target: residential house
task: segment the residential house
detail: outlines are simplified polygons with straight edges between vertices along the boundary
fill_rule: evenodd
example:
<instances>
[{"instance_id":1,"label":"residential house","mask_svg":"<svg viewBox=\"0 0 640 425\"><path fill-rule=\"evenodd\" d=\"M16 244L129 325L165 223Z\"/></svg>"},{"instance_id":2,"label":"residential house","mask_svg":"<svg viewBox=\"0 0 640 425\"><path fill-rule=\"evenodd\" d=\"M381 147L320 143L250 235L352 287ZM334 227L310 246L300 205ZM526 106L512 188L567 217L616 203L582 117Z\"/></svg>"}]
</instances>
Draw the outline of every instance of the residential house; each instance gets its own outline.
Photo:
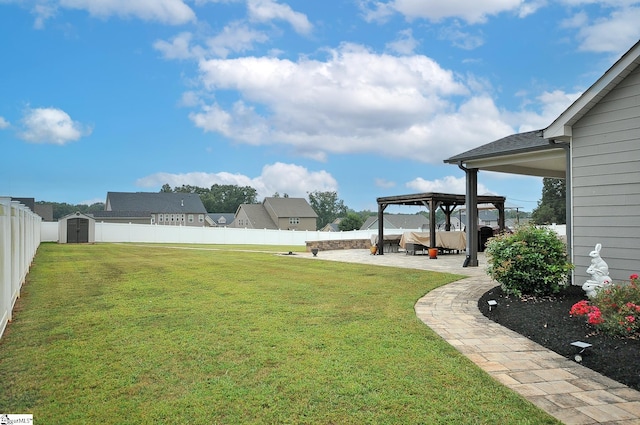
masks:
<instances>
[{"instance_id":1,"label":"residential house","mask_svg":"<svg viewBox=\"0 0 640 425\"><path fill-rule=\"evenodd\" d=\"M35 202L35 198L12 198L12 201L17 201L26 206L33 212L39 215L43 221L53 222L53 204L40 204Z\"/></svg>"},{"instance_id":2,"label":"residential house","mask_svg":"<svg viewBox=\"0 0 640 425\"><path fill-rule=\"evenodd\" d=\"M429 219L421 214L383 214L383 223L384 229L399 229L410 230L429 231ZM361 226L360 230L378 230L378 215L368 217L363 225Z\"/></svg>"},{"instance_id":3,"label":"residential house","mask_svg":"<svg viewBox=\"0 0 640 425\"><path fill-rule=\"evenodd\" d=\"M332 223L328 223L319 231L328 232L340 232L339 224L344 219L342 218L336 218Z\"/></svg>"},{"instance_id":4,"label":"residential house","mask_svg":"<svg viewBox=\"0 0 640 425\"><path fill-rule=\"evenodd\" d=\"M179 226L211 226L213 223L209 217L199 195L190 193L146 192L108 192L104 211L93 213L93 217L98 221L117 223L129 223Z\"/></svg>"},{"instance_id":5,"label":"residential house","mask_svg":"<svg viewBox=\"0 0 640 425\"><path fill-rule=\"evenodd\" d=\"M231 227L232 224L236 216L232 213L208 213L208 215L211 220L213 224L212 225L216 227Z\"/></svg>"},{"instance_id":6,"label":"residential house","mask_svg":"<svg viewBox=\"0 0 640 425\"><path fill-rule=\"evenodd\" d=\"M545 129L511 135L450 158L444 161L465 168L468 189L467 197L475 196L478 171L486 170L506 173L567 179L567 243L570 259L574 265L574 284L580 285L590 278L586 271L590 264L589 254L598 242L602 244L601 256L608 263L610 276L615 281L622 281L640 270L640 148L640 41L628 51L571 105Z\"/></svg>"},{"instance_id":7,"label":"residential house","mask_svg":"<svg viewBox=\"0 0 640 425\"><path fill-rule=\"evenodd\" d=\"M259 229L307 230L315 231L317 227L317 214L304 198L276 197L266 197L262 204L242 204L238 207L232 227Z\"/></svg>"}]
</instances>

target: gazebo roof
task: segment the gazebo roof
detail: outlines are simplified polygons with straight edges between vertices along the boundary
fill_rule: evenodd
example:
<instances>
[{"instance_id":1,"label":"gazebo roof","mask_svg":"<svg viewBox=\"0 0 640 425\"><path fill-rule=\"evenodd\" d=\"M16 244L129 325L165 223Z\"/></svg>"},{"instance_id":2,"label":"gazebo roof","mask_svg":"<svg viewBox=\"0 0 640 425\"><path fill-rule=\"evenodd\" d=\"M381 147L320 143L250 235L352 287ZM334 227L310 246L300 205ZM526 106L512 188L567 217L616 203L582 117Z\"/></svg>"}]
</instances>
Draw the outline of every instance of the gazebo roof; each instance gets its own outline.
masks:
<instances>
[{"instance_id":1,"label":"gazebo roof","mask_svg":"<svg viewBox=\"0 0 640 425\"><path fill-rule=\"evenodd\" d=\"M408 205L429 206L429 202L434 202L438 205L453 206L460 206L465 204L465 195L461 194L453 194L429 192L430 193L423 193L382 197L377 198L378 205ZM477 199L478 204L504 204L506 198L502 196L484 195L479 195Z\"/></svg>"}]
</instances>

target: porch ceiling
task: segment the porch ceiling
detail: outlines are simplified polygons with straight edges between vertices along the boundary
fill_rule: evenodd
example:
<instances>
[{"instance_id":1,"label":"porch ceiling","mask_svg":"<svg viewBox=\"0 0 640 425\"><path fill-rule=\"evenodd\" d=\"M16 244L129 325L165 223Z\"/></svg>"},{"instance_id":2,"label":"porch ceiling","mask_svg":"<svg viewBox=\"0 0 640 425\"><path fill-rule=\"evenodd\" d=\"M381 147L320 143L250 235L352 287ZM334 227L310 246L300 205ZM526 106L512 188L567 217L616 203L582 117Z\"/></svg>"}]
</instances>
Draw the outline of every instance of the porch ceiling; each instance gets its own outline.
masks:
<instances>
[{"instance_id":1,"label":"porch ceiling","mask_svg":"<svg viewBox=\"0 0 640 425\"><path fill-rule=\"evenodd\" d=\"M541 177L560 178L565 178L566 172L566 155L564 149L552 149L547 150L522 153L504 154L486 158L470 159L464 162L465 167L470 168L476 168L481 170Z\"/></svg>"}]
</instances>

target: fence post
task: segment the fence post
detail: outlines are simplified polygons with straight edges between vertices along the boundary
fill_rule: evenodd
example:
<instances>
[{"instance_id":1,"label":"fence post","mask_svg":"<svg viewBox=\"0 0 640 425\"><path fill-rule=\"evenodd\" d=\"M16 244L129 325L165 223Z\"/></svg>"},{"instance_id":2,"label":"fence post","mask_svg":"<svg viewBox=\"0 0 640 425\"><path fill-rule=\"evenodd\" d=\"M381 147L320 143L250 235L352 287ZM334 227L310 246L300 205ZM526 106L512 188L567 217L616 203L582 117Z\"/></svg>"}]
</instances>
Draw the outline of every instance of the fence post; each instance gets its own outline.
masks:
<instances>
[{"instance_id":1,"label":"fence post","mask_svg":"<svg viewBox=\"0 0 640 425\"><path fill-rule=\"evenodd\" d=\"M11 279L12 275L11 248L11 198L5 197L0 197L0 290L0 336L2 335L7 324L11 319Z\"/></svg>"}]
</instances>

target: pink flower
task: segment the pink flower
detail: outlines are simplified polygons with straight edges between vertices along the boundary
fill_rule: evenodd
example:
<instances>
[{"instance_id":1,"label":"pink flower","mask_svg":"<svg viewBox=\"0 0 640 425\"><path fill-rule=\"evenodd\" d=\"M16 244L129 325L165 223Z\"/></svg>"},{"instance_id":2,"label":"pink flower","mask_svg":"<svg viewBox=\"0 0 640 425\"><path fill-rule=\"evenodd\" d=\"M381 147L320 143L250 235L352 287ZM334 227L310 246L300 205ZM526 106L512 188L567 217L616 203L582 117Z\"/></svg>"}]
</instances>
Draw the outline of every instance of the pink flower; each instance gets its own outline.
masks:
<instances>
[{"instance_id":1,"label":"pink flower","mask_svg":"<svg viewBox=\"0 0 640 425\"><path fill-rule=\"evenodd\" d=\"M586 315L590 313L594 307L590 306L588 301L587 300L583 300L573 305L570 311L570 315L575 316L579 316Z\"/></svg>"},{"instance_id":2,"label":"pink flower","mask_svg":"<svg viewBox=\"0 0 640 425\"><path fill-rule=\"evenodd\" d=\"M627 322L632 323L635 321L635 317L631 315L627 316L625 318Z\"/></svg>"},{"instance_id":3,"label":"pink flower","mask_svg":"<svg viewBox=\"0 0 640 425\"><path fill-rule=\"evenodd\" d=\"M634 275L633 273L630 277L631 280L637 280L639 276L638 275L636 272Z\"/></svg>"},{"instance_id":4,"label":"pink flower","mask_svg":"<svg viewBox=\"0 0 640 425\"><path fill-rule=\"evenodd\" d=\"M588 318L588 323L593 325L597 325L603 323L604 321L602 317L601 312L598 308L594 306L587 316Z\"/></svg>"}]
</instances>

